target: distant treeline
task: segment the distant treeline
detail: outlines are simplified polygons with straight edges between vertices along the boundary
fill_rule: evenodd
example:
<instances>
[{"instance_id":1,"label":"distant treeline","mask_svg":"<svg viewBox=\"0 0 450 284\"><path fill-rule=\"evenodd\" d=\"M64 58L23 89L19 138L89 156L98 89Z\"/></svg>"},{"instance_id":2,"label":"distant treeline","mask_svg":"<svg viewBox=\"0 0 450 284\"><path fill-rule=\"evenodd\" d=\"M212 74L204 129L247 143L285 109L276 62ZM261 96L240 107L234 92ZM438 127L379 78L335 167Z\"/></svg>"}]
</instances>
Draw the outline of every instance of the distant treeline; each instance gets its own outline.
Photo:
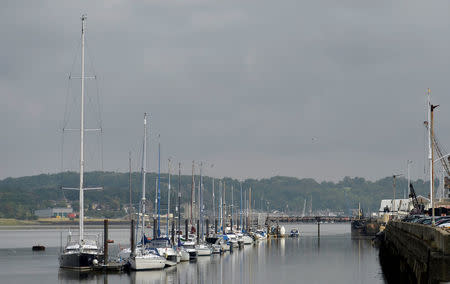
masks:
<instances>
[{"instance_id":1,"label":"distant treeline","mask_svg":"<svg viewBox=\"0 0 450 284\"><path fill-rule=\"evenodd\" d=\"M291 213L301 213L306 199L306 214L310 209L312 197L312 211L325 210L339 211L349 214L350 209L357 208L359 202L365 212L378 211L381 199L390 199L393 195L392 177L387 177L373 182L362 178L354 178L346 177L337 183L331 182L317 182L313 179L308 178L300 179L291 177L277 176L272 178L262 179L248 179L242 182L243 192L252 187L252 207L257 210L276 210ZM65 206L69 203L78 212L78 190L62 190L60 186L71 187L78 187L79 175L73 171L55 174L45 174L16 178L7 178L0 181L0 218L34 219L33 210L50 207ZM104 186L104 190L93 190L85 193L85 204L87 211L87 216L112 218L126 215L125 209L129 204L129 174L116 172L87 172L85 176L85 187ZM238 180L224 177L221 181L225 184L227 205L231 203L231 190L232 186L235 208L239 208L240 196L240 184ZM138 203L141 197L141 174L134 172L131 181L133 206L138 207ZM155 197L155 183L157 176L154 172L146 176L148 208L153 208ZM203 176L204 192L203 199L207 211L212 209L212 178ZM182 203L190 202L190 197L192 177L183 175L181 179L181 195ZM171 212L175 211L178 187L178 176L171 175ZM161 177L161 196L163 208L167 208L167 189L168 175L164 173ZM428 197L428 182L418 180L413 182L417 193ZM396 184L397 198L402 198L404 190L408 187L405 178L398 178ZM215 187L216 207L218 203L219 189L218 180L215 178ZM199 178L197 175L195 180L198 187Z\"/></svg>"}]
</instances>

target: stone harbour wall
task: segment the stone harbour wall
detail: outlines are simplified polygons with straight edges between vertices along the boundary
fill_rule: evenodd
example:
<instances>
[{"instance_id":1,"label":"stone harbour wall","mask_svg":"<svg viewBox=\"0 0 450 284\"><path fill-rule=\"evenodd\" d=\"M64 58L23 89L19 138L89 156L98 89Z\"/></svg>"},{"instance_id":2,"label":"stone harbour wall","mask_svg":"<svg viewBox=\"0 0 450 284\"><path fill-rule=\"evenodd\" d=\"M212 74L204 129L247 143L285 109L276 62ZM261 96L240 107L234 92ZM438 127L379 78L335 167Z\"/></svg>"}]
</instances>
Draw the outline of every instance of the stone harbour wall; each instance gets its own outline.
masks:
<instances>
[{"instance_id":1,"label":"stone harbour wall","mask_svg":"<svg viewBox=\"0 0 450 284\"><path fill-rule=\"evenodd\" d=\"M380 247L380 261L385 275L388 281L394 283L437 283L450 281L450 233L446 230L426 225L396 221L390 221L387 225L384 234L384 238Z\"/></svg>"}]
</instances>

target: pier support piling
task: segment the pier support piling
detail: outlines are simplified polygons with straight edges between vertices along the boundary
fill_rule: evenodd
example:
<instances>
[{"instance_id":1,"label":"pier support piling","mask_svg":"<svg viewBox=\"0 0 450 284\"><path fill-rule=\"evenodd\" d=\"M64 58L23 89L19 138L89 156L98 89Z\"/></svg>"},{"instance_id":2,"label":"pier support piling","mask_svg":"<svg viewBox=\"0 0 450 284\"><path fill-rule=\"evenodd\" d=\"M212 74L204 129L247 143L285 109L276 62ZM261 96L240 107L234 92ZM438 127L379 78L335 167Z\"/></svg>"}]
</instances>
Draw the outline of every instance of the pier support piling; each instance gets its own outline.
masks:
<instances>
[{"instance_id":1,"label":"pier support piling","mask_svg":"<svg viewBox=\"0 0 450 284\"><path fill-rule=\"evenodd\" d=\"M133 219L131 220L130 233L130 245L131 251L130 256L134 256L133 255L135 251L135 238L134 233L135 235L135 228L134 230L135 224L135 220Z\"/></svg>"},{"instance_id":2,"label":"pier support piling","mask_svg":"<svg viewBox=\"0 0 450 284\"><path fill-rule=\"evenodd\" d=\"M175 222L172 222L171 233L171 237L172 241L171 239L173 246L175 243L174 244L175 240Z\"/></svg>"},{"instance_id":3,"label":"pier support piling","mask_svg":"<svg viewBox=\"0 0 450 284\"><path fill-rule=\"evenodd\" d=\"M197 221L197 244L199 244L200 238L200 223L198 219Z\"/></svg>"},{"instance_id":4,"label":"pier support piling","mask_svg":"<svg viewBox=\"0 0 450 284\"><path fill-rule=\"evenodd\" d=\"M185 239L188 240L188 222L189 222L187 218L185 221Z\"/></svg>"},{"instance_id":5,"label":"pier support piling","mask_svg":"<svg viewBox=\"0 0 450 284\"><path fill-rule=\"evenodd\" d=\"M106 265L108 262L108 219L105 219L104 222L104 264Z\"/></svg>"}]
</instances>

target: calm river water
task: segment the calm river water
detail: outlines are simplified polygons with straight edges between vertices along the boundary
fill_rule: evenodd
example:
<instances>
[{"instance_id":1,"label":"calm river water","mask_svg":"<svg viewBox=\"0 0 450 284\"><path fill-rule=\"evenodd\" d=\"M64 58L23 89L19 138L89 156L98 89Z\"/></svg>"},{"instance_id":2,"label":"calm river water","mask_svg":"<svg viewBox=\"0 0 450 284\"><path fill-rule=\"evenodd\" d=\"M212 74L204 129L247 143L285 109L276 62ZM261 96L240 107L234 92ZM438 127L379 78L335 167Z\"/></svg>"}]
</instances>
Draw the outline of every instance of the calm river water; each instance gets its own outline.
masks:
<instances>
[{"instance_id":1,"label":"calm river water","mask_svg":"<svg viewBox=\"0 0 450 284\"><path fill-rule=\"evenodd\" d=\"M322 224L320 239L317 238L317 225L309 224L284 224L287 232L294 227L300 229L301 237L297 239L281 239L258 243L230 253L200 258L196 263L182 263L173 268L160 271L136 272L117 274L82 274L59 270L58 265L58 255L60 250L61 234L65 238L68 230L38 227L18 229L0 229L0 283L177 283L293 283L385 283L378 258L378 250L371 245L370 239L352 238L350 232L350 223L346 224ZM110 238L115 240L114 250L118 251L118 246L126 247L129 232L127 228L120 229L110 228ZM47 249L43 252L32 252L31 246L36 244L46 245ZM102 232L100 228L87 230Z\"/></svg>"}]
</instances>

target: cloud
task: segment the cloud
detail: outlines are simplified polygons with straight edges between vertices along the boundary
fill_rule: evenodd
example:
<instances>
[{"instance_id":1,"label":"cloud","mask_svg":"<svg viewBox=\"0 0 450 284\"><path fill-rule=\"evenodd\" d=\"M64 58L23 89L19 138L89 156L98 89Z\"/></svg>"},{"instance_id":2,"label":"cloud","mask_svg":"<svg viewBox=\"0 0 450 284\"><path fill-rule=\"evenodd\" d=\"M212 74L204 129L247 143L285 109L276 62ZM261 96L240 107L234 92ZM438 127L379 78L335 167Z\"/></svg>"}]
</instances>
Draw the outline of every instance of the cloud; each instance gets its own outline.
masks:
<instances>
[{"instance_id":1,"label":"cloud","mask_svg":"<svg viewBox=\"0 0 450 284\"><path fill-rule=\"evenodd\" d=\"M86 1L72 2L50 1L43 2L7 1L0 13L0 33L2 37L2 52L0 56L0 127L7 136L0 138L0 178L60 170L60 133L68 91L67 74L79 74L80 14L88 13L87 47L88 71L97 74L102 103L104 131L104 169L127 170L128 150L133 150L133 160L139 161L142 115L144 111L151 113L150 168L155 169L156 134L160 134L164 157L170 156L186 164L187 174L191 160L207 160L215 165L208 173L216 176L265 177L276 174L323 179L337 179L347 175L373 179L406 170L406 159L414 160L414 175L423 178L424 136L422 122L425 117L425 89L431 87L434 101L442 106L436 115L439 139L444 146L450 139L446 109L450 104L448 78L450 55L449 25L448 2L392 1L233 1L220 2L183 0L179 1ZM78 82L72 81L69 101L74 110L71 122L76 125ZM88 82L89 95L95 99L95 84Z\"/></svg>"}]
</instances>

